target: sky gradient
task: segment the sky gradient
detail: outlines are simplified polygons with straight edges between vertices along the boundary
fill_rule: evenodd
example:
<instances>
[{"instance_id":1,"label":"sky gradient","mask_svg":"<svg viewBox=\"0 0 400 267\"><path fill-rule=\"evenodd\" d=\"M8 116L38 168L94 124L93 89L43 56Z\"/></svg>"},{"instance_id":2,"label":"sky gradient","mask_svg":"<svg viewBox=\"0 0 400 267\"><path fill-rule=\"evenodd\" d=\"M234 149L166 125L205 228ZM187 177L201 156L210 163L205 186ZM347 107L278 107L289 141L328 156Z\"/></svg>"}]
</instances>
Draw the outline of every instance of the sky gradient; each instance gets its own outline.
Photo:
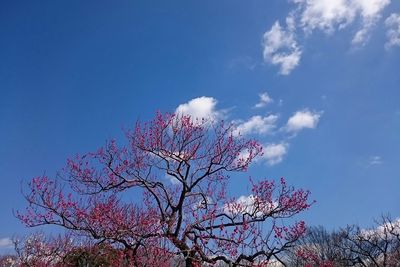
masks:
<instances>
[{"instance_id":1,"label":"sky gradient","mask_svg":"<svg viewBox=\"0 0 400 267\"><path fill-rule=\"evenodd\" d=\"M149 120L157 110L164 112L181 112L224 119L235 123L242 133L259 139L267 153L249 170L252 177L274 178L285 177L290 184L309 189L317 202L304 216L309 225L323 225L332 229L354 222L366 227L383 213L390 213L394 218L400 216L400 2L395 0L289 1L275 0L261 1L124 1L17 1L0 3L0 180L0 249L5 249L11 236L29 231L13 216L12 211L23 208L25 204L20 192L21 182L45 173L50 176L63 167L67 158L79 153L93 151L110 138L122 139L122 129L131 127L137 120ZM232 179L232 190L239 196L246 194L243 190L247 175Z\"/></svg>"}]
</instances>

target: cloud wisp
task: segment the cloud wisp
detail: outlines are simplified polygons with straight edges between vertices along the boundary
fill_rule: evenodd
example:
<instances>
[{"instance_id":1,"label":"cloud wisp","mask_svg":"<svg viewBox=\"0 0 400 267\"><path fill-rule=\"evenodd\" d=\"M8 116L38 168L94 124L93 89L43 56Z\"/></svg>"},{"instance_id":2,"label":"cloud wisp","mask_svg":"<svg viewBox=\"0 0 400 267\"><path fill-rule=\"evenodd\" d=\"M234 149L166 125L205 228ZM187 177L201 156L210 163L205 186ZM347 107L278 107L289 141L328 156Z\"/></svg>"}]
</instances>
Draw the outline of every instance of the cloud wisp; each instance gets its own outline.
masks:
<instances>
[{"instance_id":1,"label":"cloud wisp","mask_svg":"<svg viewBox=\"0 0 400 267\"><path fill-rule=\"evenodd\" d=\"M265 92L260 94L259 95L259 102L253 106L255 107L253 108L262 108L273 102L273 99L269 96L267 92Z\"/></svg>"},{"instance_id":2,"label":"cloud wisp","mask_svg":"<svg viewBox=\"0 0 400 267\"><path fill-rule=\"evenodd\" d=\"M369 159L368 165L369 164L371 166L381 165L383 162L383 160L381 156L371 156Z\"/></svg>"},{"instance_id":3,"label":"cloud wisp","mask_svg":"<svg viewBox=\"0 0 400 267\"><path fill-rule=\"evenodd\" d=\"M0 248L11 248L13 246L13 242L10 238L6 237L7 238L0 238Z\"/></svg>"},{"instance_id":4,"label":"cloud wisp","mask_svg":"<svg viewBox=\"0 0 400 267\"><path fill-rule=\"evenodd\" d=\"M400 13L392 13L385 21L385 25L387 28L387 34L386 32L387 37L387 41L385 45L385 49L389 49L394 46L400 46Z\"/></svg>"}]
</instances>

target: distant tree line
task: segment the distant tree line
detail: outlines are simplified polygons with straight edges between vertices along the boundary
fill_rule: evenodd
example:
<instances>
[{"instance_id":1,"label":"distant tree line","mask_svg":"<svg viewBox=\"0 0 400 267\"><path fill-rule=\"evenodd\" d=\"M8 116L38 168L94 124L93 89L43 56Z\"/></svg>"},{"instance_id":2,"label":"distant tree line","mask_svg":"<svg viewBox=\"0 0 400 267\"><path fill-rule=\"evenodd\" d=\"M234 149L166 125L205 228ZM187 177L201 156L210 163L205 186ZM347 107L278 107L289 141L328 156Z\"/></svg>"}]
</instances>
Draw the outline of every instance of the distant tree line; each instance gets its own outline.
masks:
<instances>
[{"instance_id":1,"label":"distant tree line","mask_svg":"<svg viewBox=\"0 0 400 267\"><path fill-rule=\"evenodd\" d=\"M298 240L297 244L286 254L288 259L287 266L369 266L388 266L393 267L400 266L400 219L393 220L390 216L386 215L375 221L373 227L366 229L356 225L352 225L333 231L327 231L323 226L314 227L310 227L304 236Z\"/></svg>"}]
</instances>

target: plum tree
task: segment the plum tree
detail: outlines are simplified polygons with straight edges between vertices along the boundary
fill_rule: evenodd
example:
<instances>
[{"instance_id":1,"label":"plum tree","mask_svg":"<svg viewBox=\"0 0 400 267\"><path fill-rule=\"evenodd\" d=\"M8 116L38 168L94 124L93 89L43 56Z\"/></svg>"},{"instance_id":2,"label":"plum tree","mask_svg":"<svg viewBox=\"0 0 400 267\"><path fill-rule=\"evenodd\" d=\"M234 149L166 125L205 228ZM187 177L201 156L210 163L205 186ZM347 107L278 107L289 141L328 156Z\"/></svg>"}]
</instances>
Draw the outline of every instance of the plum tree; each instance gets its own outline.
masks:
<instances>
[{"instance_id":1,"label":"plum tree","mask_svg":"<svg viewBox=\"0 0 400 267\"><path fill-rule=\"evenodd\" d=\"M273 259L279 261L279 253L290 247L305 231L305 223L301 221L285 220L309 208L312 203L309 199L309 192L288 186L282 177L278 182L262 179L248 181L251 191L247 197L235 198L229 195L227 188L231 172L246 171L254 159L262 154L262 147L256 140L243 138L231 124L203 119L194 119L189 116L157 113L154 119L146 123L138 122L132 130L126 131L126 142L119 145L113 139L95 152L80 155L68 160L65 168L54 178L44 176L34 177L23 192L28 202L27 210L16 214L27 226L55 225L60 226L77 235L89 238L99 243L105 243L129 252L130 266L152 266L143 258L158 255L181 258L187 267L223 263L235 266L249 266L262 265Z\"/></svg>"}]
</instances>

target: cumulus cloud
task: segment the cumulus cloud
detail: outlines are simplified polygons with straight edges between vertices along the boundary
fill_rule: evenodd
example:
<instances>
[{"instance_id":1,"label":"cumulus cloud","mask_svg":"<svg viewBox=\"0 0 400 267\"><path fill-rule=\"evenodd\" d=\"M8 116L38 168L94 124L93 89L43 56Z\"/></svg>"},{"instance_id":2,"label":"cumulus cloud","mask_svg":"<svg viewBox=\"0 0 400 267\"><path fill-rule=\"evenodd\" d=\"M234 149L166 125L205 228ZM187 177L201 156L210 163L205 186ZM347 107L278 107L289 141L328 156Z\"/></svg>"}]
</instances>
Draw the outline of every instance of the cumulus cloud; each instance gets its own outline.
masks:
<instances>
[{"instance_id":1,"label":"cumulus cloud","mask_svg":"<svg viewBox=\"0 0 400 267\"><path fill-rule=\"evenodd\" d=\"M276 122L278 118L278 116L272 114L267 116L263 117L259 115L254 116L249 119L248 121L242 122L237 125L234 133L237 134L245 135L250 134L263 134L270 133L275 127L276 129Z\"/></svg>"},{"instance_id":2,"label":"cumulus cloud","mask_svg":"<svg viewBox=\"0 0 400 267\"><path fill-rule=\"evenodd\" d=\"M317 125L321 116L322 112L313 112L306 109L302 110L294 113L294 115L289 118L287 123L285 127L286 131L295 133L303 129L307 128L312 129L316 128Z\"/></svg>"},{"instance_id":3,"label":"cumulus cloud","mask_svg":"<svg viewBox=\"0 0 400 267\"><path fill-rule=\"evenodd\" d=\"M0 238L0 248L9 248L13 246L13 243L11 239L7 237L5 238Z\"/></svg>"},{"instance_id":4,"label":"cumulus cloud","mask_svg":"<svg viewBox=\"0 0 400 267\"><path fill-rule=\"evenodd\" d=\"M196 118L200 119L204 118L213 120L219 118L221 114L220 112L216 110L217 101L215 98L211 97L202 96L202 97L195 98L186 103L180 105L176 108L175 113L179 115L189 115L193 118L196 119Z\"/></svg>"},{"instance_id":5,"label":"cumulus cloud","mask_svg":"<svg viewBox=\"0 0 400 267\"><path fill-rule=\"evenodd\" d=\"M287 25L286 29L282 28L279 22L277 20L270 30L264 33L262 45L263 45L263 55L264 61L280 67L280 74L287 75L299 64L302 52L297 43L295 34L294 17L287 17Z\"/></svg>"},{"instance_id":6,"label":"cumulus cloud","mask_svg":"<svg viewBox=\"0 0 400 267\"><path fill-rule=\"evenodd\" d=\"M387 41L384 48L388 49L394 46L400 46L400 13L392 13L385 21L385 25L388 29L386 34L387 36Z\"/></svg>"},{"instance_id":7,"label":"cumulus cloud","mask_svg":"<svg viewBox=\"0 0 400 267\"><path fill-rule=\"evenodd\" d=\"M283 161L285 155L287 154L288 150L289 144L285 142L280 142L282 143L272 143L263 145L263 155L254 159L255 162L265 162L270 166L276 165L277 164ZM246 159L250 156L249 155L248 151L242 151L238 157L238 159Z\"/></svg>"},{"instance_id":8,"label":"cumulus cloud","mask_svg":"<svg viewBox=\"0 0 400 267\"><path fill-rule=\"evenodd\" d=\"M318 30L330 35L351 25L356 25L356 31L351 41L352 45L357 46L364 46L370 37L371 31L381 19L383 11L391 2L391 0L290 0L295 6L286 18L286 26L284 29L277 20L270 30L264 33L263 40L263 53L264 61L280 66L280 73L286 75L299 65L302 53L297 38L300 34L299 29L307 36ZM398 17L394 16L385 24L392 29L388 31L388 36L389 40L387 46L399 45Z\"/></svg>"},{"instance_id":9,"label":"cumulus cloud","mask_svg":"<svg viewBox=\"0 0 400 267\"><path fill-rule=\"evenodd\" d=\"M259 93L259 98L260 98L258 103L253 107L256 108L260 108L264 107L270 103L274 102L273 101L273 99L269 96L267 92L265 92L260 94Z\"/></svg>"},{"instance_id":10,"label":"cumulus cloud","mask_svg":"<svg viewBox=\"0 0 400 267\"><path fill-rule=\"evenodd\" d=\"M381 17L382 11L390 4L390 0L298 0L294 2L299 3L300 17L300 23L302 27L307 33L311 33L313 30L318 29L328 33L332 33L338 29L342 29L359 19L361 23L360 29L356 33L352 40L352 44L363 44L368 40L370 30L377 22Z\"/></svg>"},{"instance_id":11,"label":"cumulus cloud","mask_svg":"<svg viewBox=\"0 0 400 267\"><path fill-rule=\"evenodd\" d=\"M289 145L288 143L283 142L281 143L275 143L264 145L263 153L264 153L262 157L267 163L269 166L275 165L281 162L286 154L287 154Z\"/></svg>"},{"instance_id":12,"label":"cumulus cloud","mask_svg":"<svg viewBox=\"0 0 400 267\"><path fill-rule=\"evenodd\" d=\"M322 30L328 33L332 33L336 27L342 28L349 24L350 22L354 20L355 14L355 10L349 7L350 1L342 0L303 0L299 1L295 1L299 4L301 11L300 20L301 25L306 32L311 33L313 30L318 29Z\"/></svg>"}]
</instances>

